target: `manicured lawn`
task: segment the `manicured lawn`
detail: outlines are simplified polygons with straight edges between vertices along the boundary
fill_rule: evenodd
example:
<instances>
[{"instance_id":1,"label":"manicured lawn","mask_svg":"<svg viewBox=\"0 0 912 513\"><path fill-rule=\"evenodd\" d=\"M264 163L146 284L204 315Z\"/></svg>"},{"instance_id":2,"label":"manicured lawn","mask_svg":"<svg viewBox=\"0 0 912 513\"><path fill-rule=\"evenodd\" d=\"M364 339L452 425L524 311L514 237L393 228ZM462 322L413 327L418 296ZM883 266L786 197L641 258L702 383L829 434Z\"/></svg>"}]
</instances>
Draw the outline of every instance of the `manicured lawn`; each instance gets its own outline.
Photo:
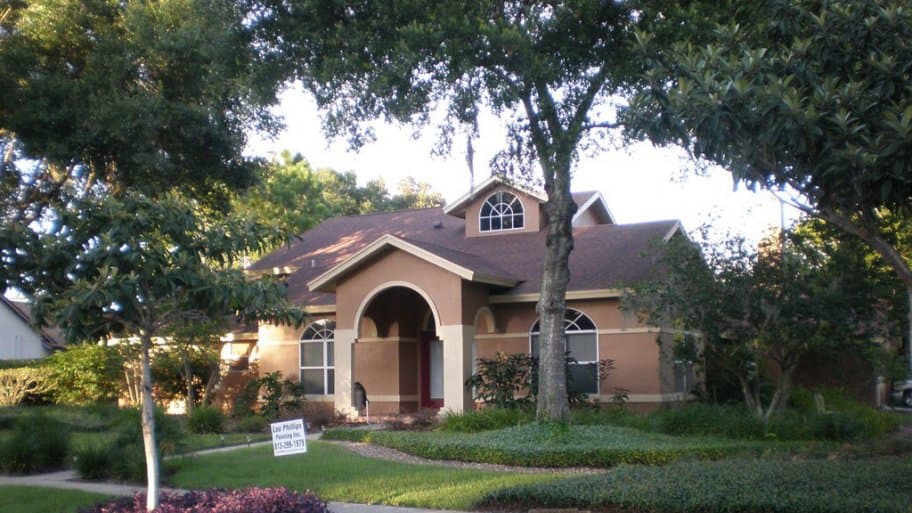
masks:
<instances>
[{"instance_id":1,"label":"manicured lawn","mask_svg":"<svg viewBox=\"0 0 912 513\"><path fill-rule=\"evenodd\" d=\"M327 431L323 438L368 442L393 448L412 454L433 459L481 462L525 466L554 467L609 467L620 464L663 464L682 458L717 459L739 455L756 455L797 450L807 444L788 442L773 442L700 437L673 436L608 425L560 425L531 423L514 427L471 434L436 432L398 432L340 429Z\"/></svg>"},{"instance_id":2,"label":"manicured lawn","mask_svg":"<svg viewBox=\"0 0 912 513\"><path fill-rule=\"evenodd\" d=\"M272 457L272 447L261 447L183 459L170 481L173 485L182 488L241 487L250 486L283 486L299 490L311 489L325 500L445 509L469 509L485 495L495 490L512 486L552 481L560 477L546 474L521 474L405 464L358 456L343 448L326 443L309 442L307 454L279 457Z\"/></svg>"},{"instance_id":3,"label":"manicured lawn","mask_svg":"<svg viewBox=\"0 0 912 513\"><path fill-rule=\"evenodd\" d=\"M542 485L523 486L494 492L483 501L486 509L524 511L531 508L563 508L570 507L617 512L661 511L667 513L682 513L698 511L703 513L760 512L793 513L908 513L912 504L912 488L909 484L912 473L912 458L881 458L854 461L806 460L791 461L738 459L712 462L678 462L663 466L620 466L603 475L578 477Z\"/></svg>"},{"instance_id":4,"label":"manicured lawn","mask_svg":"<svg viewBox=\"0 0 912 513\"><path fill-rule=\"evenodd\" d=\"M79 508L101 502L110 497L105 495L71 490L37 487L15 486L0 486L0 510L4 513L73 513Z\"/></svg>"}]
</instances>

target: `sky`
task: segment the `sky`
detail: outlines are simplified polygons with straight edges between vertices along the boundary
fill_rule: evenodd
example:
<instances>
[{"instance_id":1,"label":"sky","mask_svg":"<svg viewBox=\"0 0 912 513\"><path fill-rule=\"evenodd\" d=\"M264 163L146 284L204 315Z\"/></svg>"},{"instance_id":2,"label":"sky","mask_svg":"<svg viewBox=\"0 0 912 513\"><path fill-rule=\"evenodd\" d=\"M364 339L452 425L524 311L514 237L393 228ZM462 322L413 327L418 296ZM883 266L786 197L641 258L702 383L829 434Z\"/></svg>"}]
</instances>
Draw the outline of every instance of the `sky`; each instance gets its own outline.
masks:
<instances>
[{"instance_id":1,"label":"sky","mask_svg":"<svg viewBox=\"0 0 912 513\"><path fill-rule=\"evenodd\" d=\"M655 148L646 142L623 148L609 149L581 158L577 165L571 187L574 192L594 190L601 192L617 221L624 224L677 218L690 233L704 223L711 223L712 240L720 240L728 233L741 235L755 242L780 226L783 212L777 199L767 191L751 192L742 186L735 190L729 173L719 168L711 169L706 176L697 176L692 170L694 166L681 150ZM416 139L412 138L413 128L376 122L377 141L352 152L344 140L327 140L321 131L319 114L314 101L299 89L290 88L284 92L276 112L283 116L286 129L270 140L254 134L248 146L248 153L270 158L284 150L303 155L313 167L355 172L361 185L374 178L382 178L392 193L401 179L410 176L429 184L450 203L469 190L469 174L466 158L464 137L455 142L452 154L446 158L431 156L435 129L429 128ZM479 138L473 142L475 153L475 184L490 176L488 162L504 142L504 130L496 118L486 114L479 123ZM786 223L797 217L797 212L786 206L784 212Z\"/></svg>"}]
</instances>

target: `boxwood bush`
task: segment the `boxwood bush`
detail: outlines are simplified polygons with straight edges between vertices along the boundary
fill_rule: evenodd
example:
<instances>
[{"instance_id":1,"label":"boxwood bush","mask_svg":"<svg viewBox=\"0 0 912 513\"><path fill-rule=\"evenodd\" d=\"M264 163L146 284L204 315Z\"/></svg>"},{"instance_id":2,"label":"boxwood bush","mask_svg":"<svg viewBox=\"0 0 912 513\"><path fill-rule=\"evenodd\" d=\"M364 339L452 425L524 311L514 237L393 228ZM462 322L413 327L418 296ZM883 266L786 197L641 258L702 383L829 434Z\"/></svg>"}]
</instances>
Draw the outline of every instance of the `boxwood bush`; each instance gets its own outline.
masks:
<instances>
[{"instance_id":1,"label":"boxwood bush","mask_svg":"<svg viewBox=\"0 0 912 513\"><path fill-rule=\"evenodd\" d=\"M606 473L499 490L488 495L481 504L482 509L521 511L531 508L580 508L607 511L642 511L722 513L746 512L755 513L829 513L908 512L912 499L912 488L908 484L912 469L912 459L885 458L876 460L848 461L806 460L793 461L740 459L712 462L681 461L663 467L621 466Z\"/></svg>"},{"instance_id":2,"label":"boxwood bush","mask_svg":"<svg viewBox=\"0 0 912 513\"><path fill-rule=\"evenodd\" d=\"M531 423L515 427L471 434L451 433L427 433L334 429L324 432L323 439L374 443L426 458L536 467L609 467L623 463L662 464L682 458L716 459L738 454L757 454L780 448L788 448L787 444L688 437L676 437L611 426L573 426L554 424Z\"/></svg>"},{"instance_id":3,"label":"boxwood bush","mask_svg":"<svg viewBox=\"0 0 912 513\"><path fill-rule=\"evenodd\" d=\"M254 488L236 490L218 490L192 491L182 495L162 494L159 507L154 511L161 513L328 513L326 504L309 491L300 493L282 488ZM123 498L81 509L78 513L146 513L145 495L139 494L131 498Z\"/></svg>"}]
</instances>

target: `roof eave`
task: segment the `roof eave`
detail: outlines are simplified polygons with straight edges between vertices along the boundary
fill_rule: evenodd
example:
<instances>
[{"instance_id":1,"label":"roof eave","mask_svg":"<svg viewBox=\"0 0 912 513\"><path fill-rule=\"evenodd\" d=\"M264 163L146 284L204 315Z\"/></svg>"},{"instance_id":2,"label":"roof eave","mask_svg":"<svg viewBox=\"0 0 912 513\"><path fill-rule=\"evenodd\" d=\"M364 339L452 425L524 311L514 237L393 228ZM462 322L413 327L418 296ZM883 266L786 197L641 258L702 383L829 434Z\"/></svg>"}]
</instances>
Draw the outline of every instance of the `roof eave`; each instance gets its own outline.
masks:
<instances>
[{"instance_id":1,"label":"roof eave","mask_svg":"<svg viewBox=\"0 0 912 513\"><path fill-rule=\"evenodd\" d=\"M316 291L332 292L338 278L350 271L372 256L389 247L398 249L450 272L468 281L484 283L507 287L513 287L519 282L512 279L479 273L451 261L390 234L386 234L366 246L341 263L331 268L307 283L309 290Z\"/></svg>"}]
</instances>

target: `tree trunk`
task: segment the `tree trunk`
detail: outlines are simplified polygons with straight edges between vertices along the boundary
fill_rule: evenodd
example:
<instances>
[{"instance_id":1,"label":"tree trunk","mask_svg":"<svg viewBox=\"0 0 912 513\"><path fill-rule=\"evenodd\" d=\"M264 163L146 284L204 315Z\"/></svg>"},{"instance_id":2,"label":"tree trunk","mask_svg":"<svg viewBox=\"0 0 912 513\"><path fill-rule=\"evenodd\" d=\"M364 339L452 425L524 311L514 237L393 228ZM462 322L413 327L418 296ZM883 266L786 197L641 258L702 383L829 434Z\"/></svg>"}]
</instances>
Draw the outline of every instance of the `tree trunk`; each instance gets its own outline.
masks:
<instances>
[{"instance_id":1,"label":"tree trunk","mask_svg":"<svg viewBox=\"0 0 912 513\"><path fill-rule=\"evenodd\" d=\"M157 446L155 435L155 423L154 406L152 396L152 377L150 361L150 352L152 345L151 336L144 331L141 335L142 351L141 355L142 369L142 395L141 418L142 430L147 472L147 490L146 507L149 512L155 509L159 506L160 480L160 475Z\"/></svg>"},{"instance_id":2,"label":"tree trunk","mask_svg":"<svg viewBox=\"0 0 912 513\"><path fill-rule=\"evenodd\" d=\"M569 418L566 375L564 319L566 308L566 292L570 277L569 257L573 248L572 219L575 208L570 192L569 167L565 173L556 172L552 187L547 187L548 199L544 206L545 215L548 223L546 249L539 302L537 308L540 321L539 381L537 405L537 419L565 423Z\"/></svg>"},{"instance_id":3,"label":"tree trunk","mask_svg":"<svg viewBox=\"0 0 912 513\"><path fill-rule=\"evenodd\" d=\"M738 378L745 403L747 407L757 418L761 418L763 413L762 406L759 401L759 397L755 397L754 392L748 380L738 375Z\"/></svg>"},{"instance_id":4,"label":"tree trunk","mask_svg":"<svg viewBox=\"0 0 912 513\"><path fill-rule=\"evenodd\" d=\"M782 369L777 380L777 385L769 405L763 415L762 420L764 424L768 423L770 420L780 414L785 408L789 399L792 387L792 377L797 365L792 365Z\"/></svg>"},{"instance_id":5,"label":"tree trunk","mask_svg":"<svg viewBox=\"0 0 912 513\"><path fill-rule=\"evenodd\" d=\"M183 364L183 375L187 392L186 399L186 412L188 415L193 411L196 401L195 391L193 385L193 375L192 370L187 352L183 350L182 354Z\"/></svg>"}]
</instances>

